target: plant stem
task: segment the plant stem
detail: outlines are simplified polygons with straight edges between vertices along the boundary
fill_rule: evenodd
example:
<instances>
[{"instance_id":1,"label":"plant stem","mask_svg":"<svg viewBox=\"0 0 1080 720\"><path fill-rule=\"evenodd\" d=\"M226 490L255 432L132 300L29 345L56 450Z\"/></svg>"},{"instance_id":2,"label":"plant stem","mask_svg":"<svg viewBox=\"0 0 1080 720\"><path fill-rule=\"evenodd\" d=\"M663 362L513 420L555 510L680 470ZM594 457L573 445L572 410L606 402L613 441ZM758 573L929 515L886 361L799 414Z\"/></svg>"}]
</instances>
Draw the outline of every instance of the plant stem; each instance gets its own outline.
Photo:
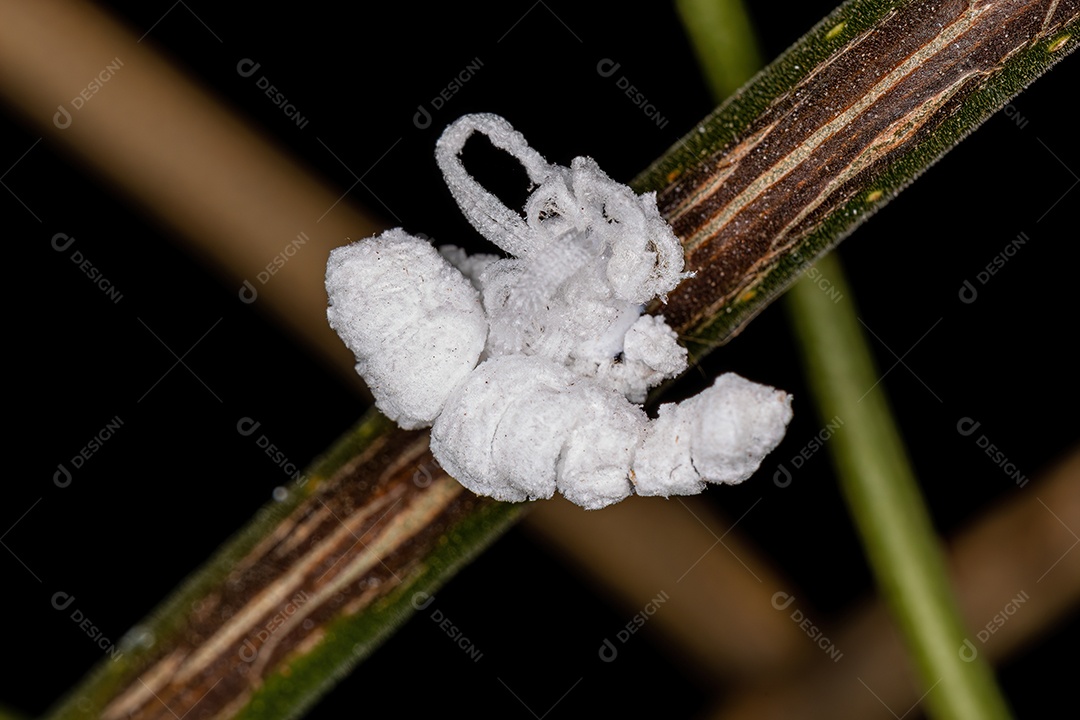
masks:
<instances>
[{"instance_id":1,"label":"plant stem","mask_svg":"<svg viewBox=\"0 0 1080 720\"><path fill-rule=\"evenodd\" d=\"M637 190L660 190L665 209L691 251L689 269L723 282L711 288L691 284L670 299L682 318L678 330L707 350L730 337L823 251L832 246L1022 88L1077 46L1080 12L1073 3L998 1L972 21L964 46L954 42L968 18L948 18L951 36L925 10L931 4L849 0L788 51L750 86L701 123L637 180ZM413 592L434 588L503 530L520 510L459 493L430 460L422 434L393 430L373 416L290 489L289 499L270 505L122 644L124 659L103 661L52 717L130 717L142 708L144 717L183 715L198 702L200 713L222 715L240 708L250 717L296 716L415 609ZM915 81L950 84L935 94L894 91L906 70L888 44L876 54L857 44L863 36L896 40L898 28L921 28L932 36L937 66L919 65ZM33 48L70 46L57 31L83 32L81 27L38 21L34 12L52 3L31 3L22 8L3 48L21 61L0 66L20 68L0 88L23 87L27 77L20 38L46 38L23 53L44 68L51 59ZM866 88L842 88L853 95L831 105L803 106L819 98L824 76L813 74L828 65L837 72L866 55L878 61ZM712 222L723 198L704 191L732 167L724 158L737 145L746 161L737 169L745 186L724 223ZM304 601L303 613L319 616L307 629L300 621L275 635L272 648L245 646L296 596ZM106 135L127 149L135 135L106 124L77 150L108 175L108 158L97 151ZM868 112L826 116L826 135L792 121L801 112L849 107L849 100ZM16 104L47 132L54 133L49 113L42 113L35 93L12 94ZM774 164L763 140L775 129L790 151ZM850 164L838 165L826 138L858 152ZM873 123L908 119L918 133L900 134ZM1006 21L1025 31L1008 33L1009 44L984 42L987 35L997 35ZM808 186L790 170L822 166ZM138 179L120 173L116 182L138 196ZM259 592L273 585L281 602L262 602ZM176 700L167 711L148 690ZM197 129L207 124L174 120L172 126ZM180 112L184 101L155 104ZM754 232L735 236L742 219ZM784 212L758 213L763 202ZM813 207L794 200L822 197ZM941 12L953 13L960 6L942 5Z\"/></svg>"},{"instance_id":2,"label":"plant stem","mask_svg":"<svg viewBox=\"0 0 1080 720\"><path fill-rule=\"evenodd\" d=\"M930 716L943 719L1010 718L1005 699L996 685L991 668L980 656L968 662L959 655L967 634L949 584L944 558L900 436L892 420L882 385L860 327L838 258L831 254L818 261L817 269L849 302L838 303L812 283L804 280L793 287L787 303L806 363L810 382L821 417L842 417L844 426L831 439L829 447L844 493L879 585L928 689L925 699Z\"/></svg>"},{"instance_id":3,"label":"plant stem","mask_svg":"<svg viewBox=\"0 0 1080 720\"><path fill-rule=\"evenodd\" d=\"M661 312L697 357L724 343L794 281L804 269L884 205L944 153L1008 102L1040 73L1072 52L1080 42L1080 3L1045 0L982 0L978 3L940 3L929 0L847 0L694 128L632 183L637 192L656 190L659 210L681 239L696 276L685 279L668 297Z\"/></svg>"},{"instance_id":4,"label":"plant stem","mask_svg":"<svg viewBox=\"0 0 1080 720\"><path fill-rule=\"evenodd\" d=\"M742 3L738 0L677 0L676 7L685 28L692 41L696 56L714 97L718 101L732 94L748 80L763 64L756 40L756 35Z\"/></svg>"},{"instance_id":5,"label":"plant stem","mask_svg":"<svg viewBox=\"0 0 1080 720\"><path fill-rule=\"evenodd\" d=\"M949 587L944 560L925 506L853 309L853 297L835 253L819 259L818 268L849 301L839 305L805 277L794 285L785 303L793 316L820 416L845 418L845 423L830 446L842 486L877 579L894 617L898 618L907 646L916 660L928 691L927 702L936 718L1005 718L1010 716L988 664L980 657L966 663L959 654L965 635L959 609ZM732 92L731 82L755 70L756 49L742 5L736 0L721 3L679 0L680 13L717 100ZM731 42L731 26L746 28L739 40Z\"/></svg>"}]
</instances>

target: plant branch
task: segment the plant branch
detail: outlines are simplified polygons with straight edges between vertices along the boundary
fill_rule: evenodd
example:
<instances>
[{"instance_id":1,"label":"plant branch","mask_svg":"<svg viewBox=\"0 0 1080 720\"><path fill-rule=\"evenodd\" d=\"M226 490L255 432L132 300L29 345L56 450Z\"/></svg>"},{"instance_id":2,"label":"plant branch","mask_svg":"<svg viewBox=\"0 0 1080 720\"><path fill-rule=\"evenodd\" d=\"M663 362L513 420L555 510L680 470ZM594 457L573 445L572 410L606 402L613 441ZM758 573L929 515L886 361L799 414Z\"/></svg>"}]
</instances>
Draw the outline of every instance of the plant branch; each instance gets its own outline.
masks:
<instances>
[{"instance_id":1,"label":"plant branch","mask_svg":"<svg viewBox=\"0 0 1080 720\"><path fill-rule=\"evenodd\" d=\"M968 627L978 630L966 637L980 653L995 663L1004 662L1073 613L1080 594L1080 553L1072 551L1077 540L1067 528L1080 526L1080 451L1076 451L1034 481L1022 495L998 504L950 540L948 554L951 581ZM849 716L870 720L896 718L888 708L912 708L923 692L912 668L906 661L902 638L882 600L874 600L853 611L834 639L845 650L843 672L815 657L805 660L764 686L746 688L726 699L712 716L718 720L756 720L778 718L797 720L826 720L836 717L840 708ZM995 619L1003 604L1018 596L1027 597L1029 590L1032 598L1002 626ZM853 674L864 681L874 694L852 680Z\"/></svg>"},{"instance_id":2,"label":"plant branch","mask_svg":"<svg viewBox=\"0 0 1080 720\"><path fill-rule=\"evenodd\" d=\"M749 78L760 69L763 63L756 41L756 35L741 0L677 0L676 6L685 29L691 40L699 64L716 100L721 100L731 95L746 83Z\"/></svg>"},{"instance_id":3,"label":"plant branch","mask_svg":"<svg viewBox=\"0 0 1080 720\"><path fill-rule=\"evenodd\" d=\"M977 33L965 39L950 65L937 55L926 56L933 71L912 67L914 79L944 78L941 92L903 96L879 83L897 76L887 45L864 70L869 82L851 102L866 102L876 112L839 116L821 92L810 92L830 71L845 70L868 49L852 45L860 39L906 41L896 27L933 32L935 19L919 2L894 6L866 1L845 4L659 161L639 180L639 189L665 189L660 201L687 245L688 269L699 271L696 280L672 296L669 307L681 330L701 351L729 337L805 266L1030 81L1076 47L1077 3L1053 3L1050 17L1037 16L1043 4L981 3L990 9L971 21ZM309 482L291 487L289 499L265 510L122 644L124 660L104 663L56 710L53 717L173 717L200 703L200 712L265 717L295 716L413 610L414 593L429 591L496 536L520 509L463 496L439 470L426 465L425 435L390 429L385 421L370 417L308 474ZM131 157L141 147L192 148L205 121L193 122L173 83L162 83L159 105L173 109L164 138L150 124L136 128L85 119L93 134L70 132L62 141L136 197L173 179L168 173L143 184L139 173L118 171L111 157ZM66 48L82 29L48 20L65 16L66 2L26 4L10 14L21 21L4 24L1 48L24 48L23 39L33 37L32 47L0 66L21 72L0 74L2 91L51 138L58 138L49 97L24 82L41 74L21 71L28 64L48 65L51 57L32 48ZM301 600L312 625L281 634L250 663L243 659L252 633ZM145 109L145 83L117 84L110 107ZM740 194L726 207L708 184L726 174L739 180ZM1010 25L1013 44L983 43L988 17ZM237 187L236 166L224 154L215 168L200 174ZM208 633L204 613L232 601L239 610ZM761 139L783 125L789 153L775 158ZM860 146L841 143L850 163L839 166L827 163L841 137L859 138ZM912 132L868 123L883 110L892 110L890 123L911 122ZM175 700L167 716L146 684ZM254 578L269 595L250 596L242 578ZM136 41L104 21L113 43ZM746 236L736 240L732 231L753 214ZM818 189L820 202L805 201L800 188ZM146 62L147 73L171 71L161 62ZM808 133L810 121L821 121L828 134ZM205 697L181 688L210 686ZM948 56L954 43L932 45ZM427 466L431 483L415 479ZM180 230L191 235L204 229L188 226ZM792 175L811 183L790 185ZM804 122L788 123L796 110Z\"/></svg>"},{"instance_id":4,"label":"plant branch","mask_svg":"<svg viewBox=\"0 0 1080 720\"><path fill-rule=\"evenodd\" d=\"M964 634L959 609L948 587L948 580L929 517L881 389L855 398L863 387L877 388L879 380L853 310L854 301L836 254L822 257L817 267L849 301L839 307L806 277L794 285L788 299L821 418L845 417L845 427L830 448L842 480L842 486L883 594L904 632L904 637L922 672L923 686L931 692L942 678L950 680L927 703L937 718L1008 717L1004 701L984 657L965 662L956 653ZM693 35L699 55L707 56L710 50L699 38L711 28L709 17L684 13L684 23L698 31ZM706 65L710 73L725 65L725 57L717 52Z\"/></svg>"},{"instance_id":5,"label":"plant branch","mask_svg":"<svg viewBox=\"0 0 1080 720\"><path fill-rule=\"evenodd\" d=\"M1010 716L985 657L963 658L960 651L968 634L950 587L942 551L901 439L892 419L880 380L858 322L838 258L833 255L822 258L816 266L849 301L838 304L811 282L796 283L789 307L821 418L841 417L845 423L828 444L842 487L880 588L919 669L926 692L925 702L933 718L1006 718Z\"/></svg>"},{"instance_id":6,"label":"plant branch","mask_svg":"<svg viewBox=\"0 0 1080 720\"><path fill-rule=\"evenodd\" d=\"M689 267L699 273L672 292L662 309L666 320L682 334L692 352L704 353L731 338L816 259L846 236L1034 79L1075 49L1080 39L1080 1L981 0L972 4L911 1L849 0L818 24L635 180L636 190L657 190L659 208L684 241Z\"/></svg>"}]
</instances>

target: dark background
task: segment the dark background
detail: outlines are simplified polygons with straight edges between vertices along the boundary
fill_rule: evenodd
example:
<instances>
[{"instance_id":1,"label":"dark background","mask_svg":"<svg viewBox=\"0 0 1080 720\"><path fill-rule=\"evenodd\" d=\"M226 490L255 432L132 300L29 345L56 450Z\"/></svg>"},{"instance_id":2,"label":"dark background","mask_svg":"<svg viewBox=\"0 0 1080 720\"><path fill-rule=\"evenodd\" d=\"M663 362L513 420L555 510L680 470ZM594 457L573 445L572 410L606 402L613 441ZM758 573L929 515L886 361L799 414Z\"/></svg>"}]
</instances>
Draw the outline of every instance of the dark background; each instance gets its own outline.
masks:
<instances>
[{"instance_id":1,"label":"dark background","mask_svg":"<svg viewBox=\"0 0 1080 720\"><path fill-rule=\"evenodd\" d=\"M236 286L71 157L10 111L3 112L3 216L16 260L5 264L9 372L8 489L0 506L5 651L20 667L3 685L0 701L39 714L100 659L100 649L48 600L64 590L114 643L263 504L285 476L235 425L238 416L252 416L293 462L303 466L363 412L362 398L258 309L237 301ZM175 5L169 2L105 3L206 87L344 192L354 179L325 148L329 147L371 190L357 184L347 199L438 241L469 245L474 234L457 212L433 161L433 144L444 125L468 111L503 114L552 162L588 153L614 178L628 181L713 107L672 8L660 2L640 11L621 3L597 3L585 9L568 2L358 6L313 1L272 13L261 3ZM1024 492L954 427L969 416L1032 479L1076 445L1076 360L1067 341L1076 331L1074 292L1076 168L1080 168L1075 116L1061 102L1075 93L1078 64L1073 56L1012 103L1026 125L999 113L842 245L861 318L881 339L872 343L882 372L904 357L884 381L938 527L948 536L996 502ZM634 613L609 604L593 585L516 528L437 594L438 605L484 654L475 664L423 616L415 618L313 710L311 718L351 716L391 688L407 689L401 711L415 717L460 708L503 717L570 716L601 706L613 716L660 708L676 717L701 712L714 694L677 655L645 631L609 666L599 662L596 648ZM768 479L819 430L785 316L779 303L701 365L706 377L728 369L795 393L797 413L787 437L751 482L707 492L724 516L734 520L759 502L739 525L787 574L827 629L839 628L847 611L873 588L825 453L815 455L784 490ZM1070 621L1013 658L998 673L1019 716L1032 716L1047 703L1072 701L1067 674L1080 632L1075 612ZM752 9L766 58L774 57L833 7L812 1L779 11L772 3ZM125 296L115 305L48 243L56 232L67 232ZM53 472L115 415L124 426L61 490L52 483ZM967 306L957 290L1022 230L1031 241ZM300 130L235 68L242 57L254 60L310 122ZM595 68L610 57L669 122L661 130ZM413 115L477 57L484 65L421 130ZM183 366L168 370L193 344Z\"/></svg>"}]
</instances>

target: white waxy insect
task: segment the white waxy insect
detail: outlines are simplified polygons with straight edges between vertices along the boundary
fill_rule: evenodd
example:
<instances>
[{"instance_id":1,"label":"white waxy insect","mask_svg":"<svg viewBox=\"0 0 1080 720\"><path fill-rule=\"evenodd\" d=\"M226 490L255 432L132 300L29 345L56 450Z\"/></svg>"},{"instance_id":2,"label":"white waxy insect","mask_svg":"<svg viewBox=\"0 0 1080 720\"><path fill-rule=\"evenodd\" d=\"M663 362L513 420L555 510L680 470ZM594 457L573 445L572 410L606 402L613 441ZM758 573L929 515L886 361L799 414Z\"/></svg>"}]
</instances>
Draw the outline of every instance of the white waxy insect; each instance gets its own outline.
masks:
<instances>
[{"instance_id":1,"label":"white waxy insect","mask_svg":"<svg viewBox=\"0 0 1080 720\"><path fill-rule=\"evenodd\" d=\"M569 168L547 163L501 116L466 115L448 127L437 143L436 158L455 201L475 228L509 256L469 255L453 245L439 248L398 228L332 251L327 267L328 320L357 358L356 371L367 381L381 410L405 429L432 426L431 449L444 469L472 491L501 500L518 501L551 497L556 490L584 508L598 509L633 494L666 496L699 493L708 482L737 484L749 477L781 439L792 416L790 395L730 373L720 376L710 388L680 403L661 405L657 419L650 419L639 406L650 388L686 369L686 352L661 316L642 315L646 303L673 290L684 276L682 247L657 210L654 193L639 195L606 175L591 158L576 157ZM535 188L527 201L523 218L471 178L459 159L466 140L477 131L521 162Z\"/></svg>"}]
</instances>

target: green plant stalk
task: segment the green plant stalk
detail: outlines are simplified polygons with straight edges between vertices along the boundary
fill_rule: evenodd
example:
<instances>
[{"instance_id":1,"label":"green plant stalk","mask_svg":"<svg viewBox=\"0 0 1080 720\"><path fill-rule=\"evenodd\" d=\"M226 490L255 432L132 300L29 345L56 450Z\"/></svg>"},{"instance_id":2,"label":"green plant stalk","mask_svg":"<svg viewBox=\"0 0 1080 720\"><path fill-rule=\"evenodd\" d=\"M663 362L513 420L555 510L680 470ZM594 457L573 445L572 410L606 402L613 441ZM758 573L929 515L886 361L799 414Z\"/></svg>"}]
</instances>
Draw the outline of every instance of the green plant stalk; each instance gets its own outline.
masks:
<instances>
[{"instance_id":1,"label":"green plant stalk","mask_svg":"<svg viewBox=\"0 0 1080 720\"><path fill-rule=\"evenodd\" d=\"M658 191L658 207L684 243L690 268L698 272L649 310L662 312L697 357L724 343L797 279L802 271L839 242L1041 74L1075 50L1080 41L1080 2L1076 0L980 0L971 4L910 0L847 0L703 120L631 183L637 191Z\"/></svg>"},{"instance_id":2,"label":"green plant stalk","mask_svg":"<svg viewBox=\"0 0 1080 720\"><path fill-rule=\"evenodd\" d=\"M821 418L844 417L846 422L829 447L841 478L842 488L868 554L875 575L920 672L925 687L936 691L926 697L933 716L945 720L1010 717L1004 699L984 658L961 662L958 652L966 635L955 598L949 588L944 559L881 386L862 397L863 391L878 382L870 352L854 312L854 296L846 282L841 261L834 253L821 257L816 266L849 301L839 305L805 276L795 284L785 299L803 350L803 356ZM737 0L720 3L679 0L680 14L718 101L726 96L732 74L754 72L753 39L727 44L728 26L743 9Z\"/></svg>"},{"instance_id":3,"label":"green plant stalk","mask_svg":"<svg viewBox=\"0 0 1080 720\"><path fill-rule=\"evenodd\" d=\"M403 431L373 409L292 482L282 500L269 503L147 618L121 638L118 654L104 660L46 716L54 719L153 718L167 719L185 715L195 701L207 715L266 720L298 717L339 679L377 647L415 612L418 593L432 594L460 568L508 528L526 507L473 496L438 467L427 448L427 433ZM250 608L275 592L281 597L264 612L251 614ZM319 611L319 599L329 587L331 604L342 606L329 613ZM218 652L203 652L207 646L231 634ZM169 663L178 655L185 659L178 668Z\"/></svg>"},{"instance_id":4,"label":"green plant stalk","mask_svg":"<svg viewBox=\"0 0 1080 720\"><path fill-rule=\"evenodd\" d=\"M816 267L848 301L837 304L809 280L793 286L786 307L790 312L820 416L843 418L844 424L828 444L840 477L842 489L886 603L896 619L928 693L923 700L932 717L944 720L984 720L1010 717L1006 702L997 686L990 665L981 657L967 663L959 654L967 633L949 584L945 559L897 428L892 421L884 389L856 317L851 292L844 279L841 264L834 254L820 259Z\"/></svg>"},{"instance_id":5,"label":"green plant stalk","mask_svg":"<svg viewBox=\"0 0 1080 720\"><path fill-rule=\"evenodd\" d=\"M738 0L676 0L676 7L685 29L690 37L698 62L716 100L720 101L737 91L763 64L753 28L742 2Z\"/></svg>"},{"instance_id":6,"label":"green plant stalk","mask_svg":"<svg viewBox=\"0 0 1080 720\"><path fill-rule=\"evenodd\" d=\"M25 720L24 716L6 708L0 704L0 720Z\"/></svg>"},{"instance_id":7,"label":"green plant stalk","mask_svg":"<svg viewBox=\"0 0 1080 720\"><path fill-rule=\"evenodd\" d=\"M308 481L292 485L288 500L268 506L121 643L122 659L106 659L48 716L54 718L168 718L185 715L197 702L201 714L254 718L295 717L415 611L415 593L430 592L502 532L521 509L459 494L460 487L431 462L424 433L404 433L372 414L307 473ZM766 228L734 241L708 216L709 196L679 204L690 179L712 181L732 165L725 153L773 113L785 110L784 98L813 80L812 73L832 60L861 56L854 42L889 21L927 22L916 1L848 0L677 144L633 182L639 191L660 190L665 213L687 246L687 270L698 271L696 281L672 294L668 308L682 315L677 328L698 353L725 342L811 263L1031 81L1077 47L1080 14L1076 0L1034 4L1011 0L989 0L1001 17L1016 14L1026 33L1010 33L1010 45L977 44L995 50L991 57L970 57L947 96L929 96L926 106L900 107L917 121L918 136L894 152L874 152L861 171L844 178L816 178L829 190L827 203L795 223L796 233L769 234ZM312 599L303 612L317 618L304 633L296 626L273 637L272 647L261 648L258 662L243 661L244 646L288 607L285 594L268 608L253 601L256 592L284 584ZM763 199L783 198L783 179L776 168L753 161ZM797 140L802 159L813 161L825 150L808 136ZM754 256L757 263L733 273L716 262ZM337 594L322 594L324 570L331 580L349 575ZM919 67L924 78L954 78L942 69ZM858 132L860 118L851 119L834 137ZM167 708L147 692L147 681L172 703ZM404 500L372 521L389 497ZM419 493L416 472L429 467L430 474ZM354 543L335 521L370 542ZM997 17L979 27L988 34L1001 25ZM786 202L783 210L797 214L806 209ZM334 547L324 548L316 541L334 536ZM323 550L329 552L323 566L312 565ZM1044 9L1054 17L1034 17ZM321 533L306 532L316 523Z\"/></svg>"}]
</instances>

